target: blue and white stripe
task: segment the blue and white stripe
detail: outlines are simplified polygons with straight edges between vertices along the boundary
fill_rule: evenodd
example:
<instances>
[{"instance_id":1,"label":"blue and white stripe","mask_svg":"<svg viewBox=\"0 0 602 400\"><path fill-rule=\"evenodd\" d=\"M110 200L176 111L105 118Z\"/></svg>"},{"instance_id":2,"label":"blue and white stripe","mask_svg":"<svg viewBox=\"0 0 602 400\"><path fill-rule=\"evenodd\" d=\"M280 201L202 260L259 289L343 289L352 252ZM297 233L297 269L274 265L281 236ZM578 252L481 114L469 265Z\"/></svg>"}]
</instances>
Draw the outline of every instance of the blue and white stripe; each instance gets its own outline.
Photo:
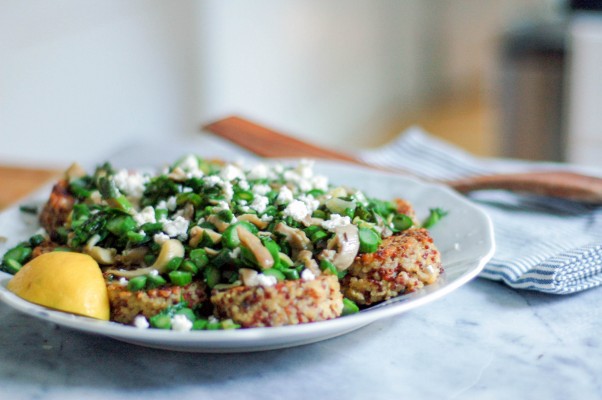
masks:
<instances>
[{"instance_id":1,"label":"blue and white stripe","mask_svg":"<svg viewBox=\"0 0 602 400\"><path fill-rule=\"evenodd\" d=\"M497 247L496 254L486 266L480 276L484 278L502 281L513 288L526 289L558 294L569 294L602 285L602 207L537 196L526 196L497 191L483 191L471 195L472 199L480 204L493 220ZM409 130L391 143L378 149L363 151L358 155L362 160L371 164L408 170L428 179L454 179L475 175L524 170L534 167L534 163L506 160L479 159L449 144L429 136L416 128ZM536 164L543 167L556 167L549 164Z\"/></svg>"}]
</instances>

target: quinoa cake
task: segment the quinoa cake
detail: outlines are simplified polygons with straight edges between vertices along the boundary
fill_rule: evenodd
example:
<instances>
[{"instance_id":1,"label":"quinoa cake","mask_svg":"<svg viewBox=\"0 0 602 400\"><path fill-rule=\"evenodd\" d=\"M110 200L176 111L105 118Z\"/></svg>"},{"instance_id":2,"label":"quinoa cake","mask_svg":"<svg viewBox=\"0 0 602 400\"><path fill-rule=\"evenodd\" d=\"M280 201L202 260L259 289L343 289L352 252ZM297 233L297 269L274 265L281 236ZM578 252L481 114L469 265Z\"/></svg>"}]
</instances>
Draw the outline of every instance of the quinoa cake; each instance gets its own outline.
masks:
<instances>
[{"instance_id":1,"label":"quinoa cake","mask_svg":"<svg viewBox=\"0 0 602 400\"><path fill-rule=\"evenodd\" d=\"M146 290L132 291L117 281L112 282L107 282L107 287L109 298L111 314L111 320L125 324L131 324L137 316L141 315L147 318L149 318L185 300L190 308L200 305L207 300L206 285L202 282L196 281L182 287L170 285Z\"/></svg>"},{"instance_id":2,"label":"quinoa cake","mask_svg":"<svg viewBox=\"0 0 602 400\"><path fill-rule=\"evenodd\" d=\"M343 295L361 305L371 305L394 297L404 293L409 293L435 282L443 270L441 265L440 254L427 230L422 228L414 228L384 239L376 252L358 255L341 283Z\"/></svg>"},{"instance_id":3,"label":"quinoa cake","mask_svg":"<svg viewBox=\"0 0 602 400\"><path fill-rule=\"evenodd\" d=\"M214 312L217 318L228 318L246 328L278 326L320 321L340 317L343 307L343 300L338 279L333 275L322 275L312 280L293 280L281 282L271 286L239 286L224 290L214 290L211 297L211 302L214 306Z\"/></svg>"}]
</instances>

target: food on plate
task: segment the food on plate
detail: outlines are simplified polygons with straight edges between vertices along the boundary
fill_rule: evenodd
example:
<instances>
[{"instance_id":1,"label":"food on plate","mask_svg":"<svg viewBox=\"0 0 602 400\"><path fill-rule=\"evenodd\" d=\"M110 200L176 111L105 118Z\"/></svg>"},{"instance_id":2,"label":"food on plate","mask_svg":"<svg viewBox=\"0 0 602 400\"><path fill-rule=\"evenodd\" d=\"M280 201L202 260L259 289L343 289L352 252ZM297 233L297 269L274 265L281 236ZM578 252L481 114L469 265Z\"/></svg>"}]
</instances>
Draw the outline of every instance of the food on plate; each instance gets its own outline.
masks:
<instances>
[{"instance_id":1,"label":"food on plate","mask_svg":"<svg viewBox=\"0 0 602 400\"><path fill-rule=\"evenodd\" d=\"M98 264L93 258L87 255L73 252L49 252L33 259L23 266L8 283L7 289L28 301L50 308L103 320L109 320L109 301L105 281Z\"/></svg>"},{"instance_id":2,"label":"food on plate","mask_svg":"<svg viewBox=\"0 0 602 400\"><path fill-rule=\"evenodd\" d=\"M436 281L440 273L438 265L441 265L440 255L426 229L417 228L406 230L397 235L385 238L377 251L372 253L365 253L357 256L342 281L343 292L346 297L360 304L369 305L394 297L400 294L413 291Z\"/></svg>"},{"instance_id":3,"label":"food on plate","mask_svg":"<svg viewBox=\"0 0 602 400\"><path fill-rule=\"evenodd\" d=\"M53 189L39 216L41 228L37 234L6 252L2 260L2 270L18 276L33 263L45 264L49 257L76 255L94 261L110 308L107 313L112 321L135 326L177 330L225 329L280 326L328 320L421 288L436 281L442 272L440 256L427 229L446 213L435 208L422 224L410 203L402 199L382 200L368 196L360 190L331 184L325 176L314 174L312 161L304 160L293 166L259 164L248 166L212 161L189 155L156 172L116 170L108 163L101 165L90 175L77 166L71 167ZM52 284L70 283L79 266L62 267L63 278L55 278ZM81 310L65 310L82 314Z\"/></svg>"}]
</instances>

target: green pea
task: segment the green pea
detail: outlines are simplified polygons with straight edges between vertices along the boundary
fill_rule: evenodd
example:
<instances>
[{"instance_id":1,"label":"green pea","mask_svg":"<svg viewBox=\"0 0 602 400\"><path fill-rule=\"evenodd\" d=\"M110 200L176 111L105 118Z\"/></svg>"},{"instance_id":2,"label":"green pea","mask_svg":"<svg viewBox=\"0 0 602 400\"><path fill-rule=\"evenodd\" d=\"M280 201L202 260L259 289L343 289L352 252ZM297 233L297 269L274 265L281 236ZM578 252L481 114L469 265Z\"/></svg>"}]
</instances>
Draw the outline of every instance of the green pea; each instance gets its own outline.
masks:
<instances>
[{"instance_id":1,"label":"green pea","mask_svg":"<svg viewBox=\"0 0 602 400\"><path fill-rule=\"evenodd\" d=\"M192 275L190 272L182 271L173 271L169 273L170 282L177 286L185 286L191 283L192 281Z\"/></svg>"},{"instance_id":2,"label":"green pea","mask_svg":"<svg viewBox=\"0 0 602 400\"><path fill-rule=\"evenodd\" d=\"M367 228L360 228L359 232L360 250L359 248L360 253L374 253L378 248L381 242L381 238L374 230Z\"/></svg>"},{"instance_id":3,"label":"green pea","mask_svg":"<svg viewBox=\"0 0 602 400\"><path fill-rule=\"evenodd\" d=\"M181 265L179 269L186 272L190 272L192 275L196 275L198 273L199 269L193 261L189 260L184 260Z\"/></svg>"},{"instance_id":4,"label":"green pea","mask_svg":"<svg viewBox=\"0 0 602 400\"><path fill-rule=\"evenodd\" d=\"M166 264L165 268L169 271L174 271L178 269L182 263L183 262L183 258L181 257L175 257L172 259Z\"/></svg>"},{"instance_id":5,"label":"green pea","mask_svg":"<svg viewBox=\"0 0 602 400\"><path fill-rule=\"evenodd\" d=\"M209 288L213 288L216 284L218 284L221 278L221 275L220 270L214 267L210 267L205 270L205 274L206 282L209 287Z\"/></svg>"},{"instance_id":6,"label":"green pea","mask_svg":"<svg viewBox=\"0 0 602 400\"><path fill-rule=\"evenodd\" d=\"M131 278L128 283L127 287L129 291L138 291L144 289L146 285L147 281L147 276L136 276L138 277Z\"/></svg>"},{"instance_id":7,"label":"green pea","mask_svg":"<svg viewBox=\"0 0 602 400\"><path fill-rule=\"evenodd\" d=\"M401 231L409 229L413 224L413 223L412 219L408 216L404 214L396 214L393 218L392 222L393 226L393 228L397 231Z\"/></svg>"},{"instance_id":8,"label":"green pea","mask_svg":"<svg viewBox=\"0 0 602 400\"><path fill-rule=\"evenodd\" d=\"M206 329L208 324L208 320L203 318L197 318L193 323L192 330L204 330Z\"/></svg>"},{"instance_id":9,"label":"green pea","mask_svg":"<svg viewBox=\"0 0 602 400\"><path fill-rule=\"evenodd\" d=\"M168 282L160 275L147 275L146 287L150 289L159 287L164 285Z\"/></svg>"},{"instance_id":10,"label":"green pea","mask_svg":"<svg viewBox=\"0 0 602 400\"><path fill-rule=\"evenodd\" d=\"M149 320L150 325L154 328L160 329L164 329L168 330L171 329L171 317L168 315L163 313L159 313L154 316L152 316Z\"/></svg>"},{"instance_id":11,"label":"green pea","mask_svg":"<svg viewBox=\"0 0 602 400\"><path fill-rule=\"evenodd\" d=\"M272 276L276 278L279 282L283 281L287 278L286 277L283 272L279 271L279 270L274 268L270 268L270 269L263 270L262 273L267 276Z\"/></svg>"},{"instance_id":12,"label":"green pea","mask_svg":"<svg viewBox=\"0 0 602 400\"><path fill-rule=\"evenodd\" d=\"M208 264L209 260L209 259L205 250L206 249L195 249L190 251L190 258L193 263L199 268L203 268L204 267Z\"/></svg>"},{"instance_id":13,"label":"green pea","mask_svg":"<svg viewBox=\"0 0 602 400\"><path fill-rule=\"evenodd\" d=\"M359 312L359 308L356 303L351 300L347 298L343 298L343 305L342 316L353 314Z\"/></svg>"},{"instance_id":14,"label":"green pea","mask_svg":"<svg viewBox=\"0 0 602 400\"><path fill-rule=\"evenodd\" d=\"M192 322L193 322L197 319L195 314L193 310L189 308L185 307L187 308L182 308L175 312L176 315L182 315L186 316L186 318Z\"/></svg>"}]
</instances>

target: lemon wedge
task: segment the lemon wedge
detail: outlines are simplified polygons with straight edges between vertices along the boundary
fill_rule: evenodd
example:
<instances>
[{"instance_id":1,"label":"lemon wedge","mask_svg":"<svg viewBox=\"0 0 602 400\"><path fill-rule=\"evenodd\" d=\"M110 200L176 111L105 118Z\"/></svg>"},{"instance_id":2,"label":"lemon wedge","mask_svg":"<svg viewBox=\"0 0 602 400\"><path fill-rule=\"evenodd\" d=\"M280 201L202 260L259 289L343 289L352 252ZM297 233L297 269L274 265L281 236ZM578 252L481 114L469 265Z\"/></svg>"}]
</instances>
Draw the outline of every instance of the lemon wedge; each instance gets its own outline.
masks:
<instances>
[{"instance_id":1,"label":"lemon wedge","mask_svg":"<svg viewBox=\"0 0 602 400\"><path fill-rule=\"evenodd\" d=\"M84 254L68 252L50 252L37 257L22 267L8 283L7 289L25 300L50 308L103 320L108 320L110 316L109 300L105 282L98 264L92 257Z\"/></svg>"}]
</instances>

